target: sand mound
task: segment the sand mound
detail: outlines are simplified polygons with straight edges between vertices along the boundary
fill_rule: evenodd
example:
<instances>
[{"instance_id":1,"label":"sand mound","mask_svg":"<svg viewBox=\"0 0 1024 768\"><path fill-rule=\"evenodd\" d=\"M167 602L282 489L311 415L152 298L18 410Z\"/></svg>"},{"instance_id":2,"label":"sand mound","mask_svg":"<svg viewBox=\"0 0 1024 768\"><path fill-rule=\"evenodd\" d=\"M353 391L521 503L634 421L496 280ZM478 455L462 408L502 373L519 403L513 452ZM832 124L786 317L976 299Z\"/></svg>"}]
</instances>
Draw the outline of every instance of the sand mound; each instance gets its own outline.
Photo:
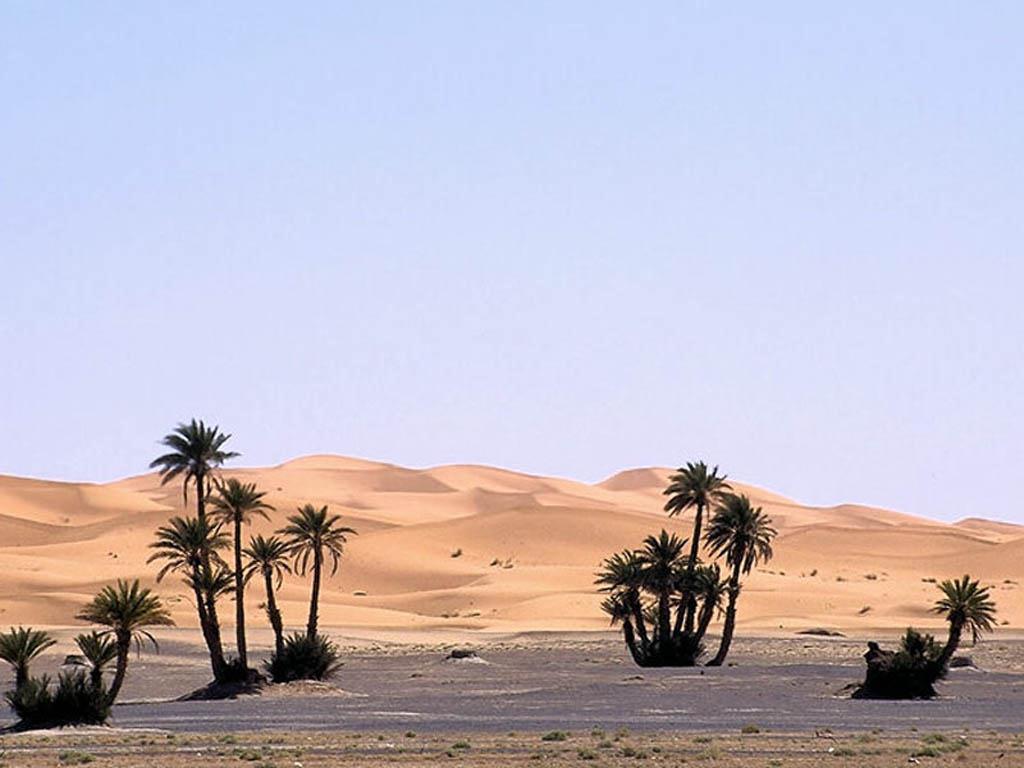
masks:
<instances>
[{"instance_id":1,"label":"sand mound","mask_svg":"<svg viewBox=\"0 0 1024 768\"><path fill-rule=\"evenodd\" d=\"M230 469L225 473L258 483L278 511L253 530L270 532L302 503L327 504L360 532L351 542L339 575L325 582L321 621L324 625L399 629L480 629L503 631L607 628L593 585L594 572L602 558L664 527L688 536L691 516L669 519L662 513L663 493L671 468L628 469L594 485L473 465L412 469L371 461L323 455L299 458L274 467ZM950 525L865 506L808 507L770 491L736 482L733 487L766 508L779 530L775 560L751 578L743 593L743 625L792 632L820 625L842 631L913 624L938 627L941 622L927 611L935 596L934 580L969 572L993 584L1001 618L1018 627L1024 624L1024 527L972 518ZM183 507L180 485L161 486L156 475L143 475L108 484L79 484L0 476L0 623L69 625L76 610L100 585L118 577L153 580L154 570L145 563L154 528ZM282 608L290 625L304 620L309 583L291 577L281 591ZM187 592L173 577L159 586L180 624L194 625ZM253 621L262 621L260 589L251 589L248 608ZM230 627L230 609L222 616Z\"/></svg>"}]
</instances>

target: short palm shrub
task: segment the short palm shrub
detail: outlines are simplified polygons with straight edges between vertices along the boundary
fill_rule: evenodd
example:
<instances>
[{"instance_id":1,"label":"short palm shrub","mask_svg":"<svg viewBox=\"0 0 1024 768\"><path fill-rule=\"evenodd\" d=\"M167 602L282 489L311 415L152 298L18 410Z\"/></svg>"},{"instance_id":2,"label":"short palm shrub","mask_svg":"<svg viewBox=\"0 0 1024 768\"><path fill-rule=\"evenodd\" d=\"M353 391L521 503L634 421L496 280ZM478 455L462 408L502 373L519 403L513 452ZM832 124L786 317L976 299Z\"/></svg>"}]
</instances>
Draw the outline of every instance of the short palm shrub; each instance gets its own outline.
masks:
<instances>
[{"instance_id":1,"label":"short palm shrub","mask_svg":"<svg viewBox=\"0 0 1024 768\"><path fill-rule=\"evenodd\" d=\"M98 724L104 724L110 715L110 705L108 692L102 684L97 687L84 672L61 673L55 686L47 675L37 678L31 677L20 687L6 694L6 699L23 727L41 727Z\"/></svg>"},{"instance_id":2,"label":"short palm shrub","mask_svg":"<svg viewBox=\"0 0 1024 768\"><path fill-rule=\"evenodd\" d=\"M311 637L302 633L294 633L285 639L283 647L280 653L275 652L265 667L276 683L299 680L325 680L333 676L341 666L338 649L328 638L318 635Z\"/></svg>"},{"instance_id":3,"label":"short palm shrub","mask_svg":"<svg viewBox=\"0 0 1024 768\"><path fill-rule=\"evenodd\" d=\"M942 659L943 647L929 634L923 634L909 627L901 638L900 648L896 652L883 650L873 643L869 643L869 650L865 656L867 663L867 671L864 683L854 692L853 698L900 699L925 699L934 697L936 693L934 686L946 673L946 666Z\"/></svg>"}]
</instances>

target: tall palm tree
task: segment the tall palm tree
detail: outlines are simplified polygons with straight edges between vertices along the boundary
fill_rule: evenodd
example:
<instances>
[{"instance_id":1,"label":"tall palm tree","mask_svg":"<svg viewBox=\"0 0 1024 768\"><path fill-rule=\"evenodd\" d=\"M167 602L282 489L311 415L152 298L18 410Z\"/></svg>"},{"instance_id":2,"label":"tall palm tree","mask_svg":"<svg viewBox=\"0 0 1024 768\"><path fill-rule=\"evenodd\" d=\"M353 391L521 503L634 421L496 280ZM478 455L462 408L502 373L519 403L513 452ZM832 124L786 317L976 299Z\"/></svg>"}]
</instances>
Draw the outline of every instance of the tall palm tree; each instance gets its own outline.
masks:
<instances>
[{"instance_id":1,"label":"tall palm tree","mask_svg":"<svg viewBox=\"0 0 1024 768\"><path fill-rule=\"evenodd\" d=\"M56 640L45 631L20 626L0 634L0 659L10 664L15 669L15 684L16 690L22 688L29 678L29 664L42 653L56 644Z\"/></svg>"},{"instance_id":2,"label":"tall palm tree","mask_svg":"<svg viewBox=\"0 0 1024 768\"><path fill-rule=\"evenodd\" d=\"M670 483L662 494L669 497L664 507L671 517L693 508L695 513L687 571L687 582L692 582L695 570L699 562L699 552L702 530L702 523L706 511L722 500L731 489L725 474L719 475L717 466L710 470L705 462L689 462L670 477ZM686 600L685 633L692 633L696 610L696 599L691 591Z\"/></svg>"},{"instance_id":3,"label":"tall palm tree","mask_svg":"<svg viewBox=\"0 0 1024 768\"><path fill-rule=\"evenodd\" d=\"M724 661L730 647L735 627L736 613L736 604L740 590L740 576L750 572L756 564L770 560L772 556L772 542L777 532L771 525L771 519L765 515L760 507L754 508L746 495L727 495L717 508L709 523L705 541L709 548L716 556L725 555L726 562L732 569L728 590L728 603L721 641L718 651L708 666L720 666Z\"/></svg>"},{"instance_id":4,"label":"tall palm tree","mask_svg":"<svg viewBox=\"0 0 1024 768\"><path fill-rule=\"evenodd\" d=\"M205 520L205 502L209 487L209 481L216 469L226 461L239 456L236 452L222 450L223 446L232 435L219 432L219 426L207 427L202 420L192 419L189 424L179 423L173 431L162 439L161 443L171 450L150 462L150 468L159 470L162 484L167 484L182 475L183 481L183 499L188 502L188 488L190 484L195 485L197 518Z\"/></svg>"},{"instance_id":5,"label":"tall palm tree","mask_svg":"<svg viewBox=\"0 0 1024 768\"><path fill-rule=\"evenodd\" d=\"M181 476L184 502L188 503L188 488L191 483L195 488L197 518L202 522L206 521L205 505L211 482L217 469L228 460L240 456L236 452L224 450L224 445L232 435L220 432L218 425L208 427L204 421L193 418L189 423L179 423L172 432L164 437L161 442L170 451L159 456L150 463L150 468L159 470L163 486ZM206 578L197 581L210 581L210 552L204 549L201 553L201 568L206 572ZM205 599L207 613L216 600L216 596L207 593ZM211 663L216 666L216 662L211 651Z\"/></svg>"},{"instance_id":6,"label":"tall palm tree","mask_svg":"<svg viewBox=\"0 0 1024 768\"><path fill-rule=\"evenodd\" d=\"M991 600L989 589L965 574L960 580L946 580L937 586L944 596L933 607L934 613L943 614L950 625L948 640L938 660L944 669L957 649L965 628L971 632L973 642L977 642L982 632L990 632L995 628L996 612L996 604Z\"/></svg>"},{"instance_id":7,"label":"tall palm tree","mask_svg":"<svg viewBox=\"0 0 1024 768\"><path fill-rule=\"evenodd\" d=\"M657 596L657 620L658 640L662 653L668 653L672 635L671 616L671 605L672 595L679 582L681 575L687 567L684 554L687 541L663 529L659 536L646 536L639 554L642 565L641 572L645 586Z\"/></svg>"},{"instance_id":8,"label":"tall palm tree","mask_svg":"<svg viewBox=\"0 0 1024 768\"><path fill-rule=\"evenodd\" d=\"M188 586L193 590L200 626L209 651L214 678L219 681L226 679L227 665L224 655L216 606L217 592L212 581L215 572L204 565L204 559L217 565L219 572L225 566L218 552L229 544L229 539L221 530L221 525L213 525L205 518L201 520L195 517L173 517L168 524L157 529L155 541L149 547L155 551L146 562L166 561L157 574L158 583L170 572L180 573Z\"/></svg>"},{"instance_id":9,"label":"tall palm tree","mask_svg":"<svg viewBox=\"0 0 1024 768\"><path fill-rule=\"evenodd\" d=\"M116 641L107 633L102 633L94 630L87 634L80 634L75 639L76 644L86 659L91 664L90 681L94 688L99 689L102 684L103 673L106 667L118 657L118 647Z\"/></svg>"},{"instance_id":10,"label":"tall palm tree","mask_svg":"<svg viewBox=\"0 0 1024 768\"><path fill-rule=\"evenodd\" d=\"M266 539L261 535L251 536L249 544L242 553L248 558L244 576L247 582L257 573L263 576L266 593L266 611L275 635L275 653L280 658L284 648L283 625L282 617L275 598L275 587L280 588L285 573L292 573L288 561L290 557L290 549L288 544L276 535Z\"/></svg>"},{"instance_id":11,"label":"tall palm tree","mask_svg":"<svg viewBox=\"0 0 1024 768\"><path fill-rule=\"evenodd\" d=\"M612 619L613 624L623 621L627 642L634 632L639 637L641 654L646 655L650 641L644 615L645 611L642 598L642 590L644 586L644 563L636 551L626 549L605 559L594 583L601 585L600 591L610 593L609 602L602 606ZM628 621L623 620L622 610L628 611L624 616Z\"/></svg>"},{"instance_id":12,"label":"tall palm tree","mask_svg":"<svg viewBox=\"0 0 1024 768\"><path fill-rule=\"evenodd\" d=\"M244 596L245 580L243 570L241 533L243 524L251 523L252 517L259 515L268 520L267 511L274 508L263 500L265 493L257 491L256 483L243 483L234 478L229 478L226 482L217 484L217 495L212 498L212 516L216 521L233 526L235 598L236 606L236 636L239 660L242 669L248 669L245 627Z\"/></svg>"},{"instance_id":13,"label":"tall palm tree","mask_svg":"<svg viewBox=\"0 0 1024 768\"><path fill-rule=\"evenodd\" d=\"M288 517L289 524L279 532L286 536L294 558L296 572L302 576L311 568L313 581L312 585L309 616L307 624L307 637L313 640L317 635L318 607L322 573L326 555L332 560L331 575L336 573L348 534L356 534L354 529L340 525L340 515L330 515L326 505L318 509L310 503L298 509L298 514Z\"/></svg>"},{"instance_id":14,"label":"tall palm tree","mask_svg":"<svg viewBox=\"0 0 1024 768\"><path fill-rule=\"evenodd\" d=\"M108 694L108 703L113 704L122 686L126 674L129 654L133 640L139 650L145 640L157 648L157 642L146 628L157 626L170 626L174 623L169 613L160 600L150 589L141 587L137 579L131 582L119 579L116 584L104 587L78 615L79 619L108 627L115 640L117 651L115 672Z\"/></svg>"}]
</instances>

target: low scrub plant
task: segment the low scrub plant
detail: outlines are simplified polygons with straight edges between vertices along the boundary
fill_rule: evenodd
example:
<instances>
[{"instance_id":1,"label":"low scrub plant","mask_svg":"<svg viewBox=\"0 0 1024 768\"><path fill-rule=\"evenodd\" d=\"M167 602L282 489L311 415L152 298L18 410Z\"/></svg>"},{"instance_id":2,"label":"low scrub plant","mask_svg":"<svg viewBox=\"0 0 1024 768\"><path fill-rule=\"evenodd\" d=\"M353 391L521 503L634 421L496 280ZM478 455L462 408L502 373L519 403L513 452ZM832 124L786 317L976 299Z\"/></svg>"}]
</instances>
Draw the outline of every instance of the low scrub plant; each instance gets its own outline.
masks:
<instances>
[{"instance_id":1,"label":"low scrub plant","mask_svg":"<svg viewBox=\"0 0 1024 768\"><path fill-rule=\"evenodd\" d=\"M280 653L274 653L266 667L275 682L286 682L300 680L315 680L322 681L330 678L337 672L341 665L337 647L328 638L318 635L311 638L306 634L296 633L286 638Z\"/></svg>"}]
</instances>

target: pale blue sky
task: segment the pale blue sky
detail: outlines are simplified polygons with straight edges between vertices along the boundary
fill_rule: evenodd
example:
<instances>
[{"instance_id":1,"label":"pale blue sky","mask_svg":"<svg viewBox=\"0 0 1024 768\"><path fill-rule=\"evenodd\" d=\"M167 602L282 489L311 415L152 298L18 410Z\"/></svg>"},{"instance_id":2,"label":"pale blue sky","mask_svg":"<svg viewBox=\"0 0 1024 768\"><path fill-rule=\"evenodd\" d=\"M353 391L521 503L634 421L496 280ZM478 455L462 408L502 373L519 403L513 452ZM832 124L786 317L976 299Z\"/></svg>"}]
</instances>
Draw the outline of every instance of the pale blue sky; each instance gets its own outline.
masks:
<instances>
[{"instance_id":1,"label":"pale blue sky","mask_svg":"<svg viewBox=\"0 0 1024 768\"><path fill-rule=\"evenodd\" d=\"M594 481L623 467L709 458L733 475L813 503L864 501L940 518L980 515L1024 521L1015 486L1024 461L1024 395L1021 244L1024 240L1024 10L1019 3L526 3L50 3L0 1L0 473L103 481L144 471L162 433L193 414L221 423L248 464L274 463L308 452L335 452L415 465L473 461Z\"/></svg>"}]
</instances>

